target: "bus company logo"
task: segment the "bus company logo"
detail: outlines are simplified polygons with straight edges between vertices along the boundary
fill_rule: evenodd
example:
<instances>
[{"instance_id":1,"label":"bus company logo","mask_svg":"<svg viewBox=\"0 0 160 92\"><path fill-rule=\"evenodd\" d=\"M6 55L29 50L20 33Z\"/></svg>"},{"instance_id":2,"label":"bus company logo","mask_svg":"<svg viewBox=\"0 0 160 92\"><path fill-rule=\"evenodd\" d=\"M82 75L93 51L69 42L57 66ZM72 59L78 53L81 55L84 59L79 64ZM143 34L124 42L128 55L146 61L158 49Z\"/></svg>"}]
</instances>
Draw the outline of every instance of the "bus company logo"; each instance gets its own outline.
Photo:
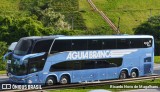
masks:
<instances>
[{"instance_id":1,"label":"bus company logo","mask_svg":"<svg viewBox=\"0 0 160 92\"><path fill-rule=\"evenodd\" d=\"M70 60L85 59L92 59L105 58L118 57L122 57L122 56L130 54L137 51L137 49L129 49L131 50L125 49L127 50L108 50L94 51L73 51L69 52L68 56L67 56L66 60Z\"/></svg>"},{"instance_id":2,"label":"bus company logo","mask_svg":"<svg viewBox=\"0 0 160 92\"><path fill-rule=\"evenodd\" d=\"M151 40L144 42L144 45L149 46L147 47L151 46Z\"/></svg>"},{"instance_id":3,"label":"bus company logo","mask_svg":"<svg viewBox=\"0 0 160 92\"><path fill-rule=\"evenodd\" d=\"M11 84L2 84L2 89L11 89Z\"/></svg>"},{"instance_id":4,"label":"bus company logo","mask_svg":"<svg viewBox=\"0 0 160 92\"><path fill-rule=\"evenodd\" d=\"M68 56L67 56L66 60L70 60L81 59L91 59L102 58L106 58L111 56L111 55L110 51L106 50L108 51L73 51L69 52Z\"/></svg>"}]
</instances>

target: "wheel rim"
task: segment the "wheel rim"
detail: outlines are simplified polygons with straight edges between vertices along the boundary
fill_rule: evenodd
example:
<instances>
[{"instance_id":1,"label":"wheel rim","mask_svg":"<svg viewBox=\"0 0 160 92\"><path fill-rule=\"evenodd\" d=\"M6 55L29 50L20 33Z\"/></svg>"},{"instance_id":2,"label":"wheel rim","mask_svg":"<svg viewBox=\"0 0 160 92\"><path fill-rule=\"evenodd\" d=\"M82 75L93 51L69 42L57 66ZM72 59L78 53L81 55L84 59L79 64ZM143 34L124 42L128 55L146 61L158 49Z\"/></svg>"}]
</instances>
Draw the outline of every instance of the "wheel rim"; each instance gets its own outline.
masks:
<instances>
[{"instance_id":1,"label":"wheel rim","mask_svg":"<svg viewBox=\"0 0 160 92\"><path fill-rule=\"evenodd\" d=\"M67 78L62 78L61 80L61 84L67 84L68 82Z\"/></svg>"},{"instance_id":2,"label":"wheel rim","mask_svg":"<svg viewBox=\"0 0 160 92\"><path fill-rule=\"evenodd\" d=\"M136 72L132 72L131 77L133 78L137 77L137 76Z\"/></svg>"},{"instance_id":3,"label":"wheel rim","mask_svg":"<svg viewBox=\"0 0 160 92\"><path fill-rule=\"evenodd\" d=\"M48 85L50 86L54 84L54 81L52 79L48 79L47 84Z\"/></svg>"}]
</instances>

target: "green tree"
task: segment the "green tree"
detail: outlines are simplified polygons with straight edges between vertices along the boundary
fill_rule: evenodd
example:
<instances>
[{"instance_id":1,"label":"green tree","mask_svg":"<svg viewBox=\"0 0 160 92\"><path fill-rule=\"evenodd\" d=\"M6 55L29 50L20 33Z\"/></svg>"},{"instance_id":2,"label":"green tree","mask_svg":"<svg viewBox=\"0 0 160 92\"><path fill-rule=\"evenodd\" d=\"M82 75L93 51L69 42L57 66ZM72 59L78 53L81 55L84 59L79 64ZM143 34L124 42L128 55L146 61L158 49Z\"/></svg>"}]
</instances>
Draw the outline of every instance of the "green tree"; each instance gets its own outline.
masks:
<instances>
[{"instance_id":1,"label":"green tree","mask_svg":"<svg viewBox=\"0 0 160 92\"><path fill-rule=\"evenodd\" d=\"M68 22L65 21L65 16L60 13L59 12L61 11L55 12L54 13L55 7L53 6L54 4L56 2L52 0L22 0L20 6L21 4L22 9L24 9L25 11L25 9L30 11L31 13L31 15L36 15L38 18L37 19L42 22L45 27L50 27L56 30L69 30L71 27ZM56 1L57 2L59 2L59 4L64 4L64 1ZM70 0L69 2L71 2ZM72 2L74 2L73 0ZM34 7L31 7L32 6Z\"/></svg>"},{"instance_id":2,"label":"green tree","mask_svg":"<svg viewBox=\"0 0 160 92\"><path fill-rule=\"evenodd\" d=\"M145 22L140 25L136 28L133 30L135 30L135 34L145 34L154 36L155 42L155 55L160 55L160 16L153 16L155 17L151 17L148 19L149 20Z\"/></svg>"},{"instance_id":3,"label":"green tree","mask_svg":"<svg viewBox=\"0 0 160 92\"><path fill-rule=\"evenodd\" d=\"M52 8L48 8L46 9L41 12L42 14L41 13L42 17L41 19L40 19L44 25L44 26L48 27L52 27L56 29L57 30L69 30L71 28L69 24L66 22L65 21L65 16L60 14L61 13L55 13L53 9Z\"/></svg>"},{"instance_id":4,"label":"green tree","mask_svg":"<svg viewBox=\"0 0 160 92\"><path fill-rule=\"evenodd\" d=\"M18 17L20 18L12 17L1 17L0 22L0 39L1 41L5 41L9 44L14 41L18 41L21 37L31 36L35 36L46 35L52 34L52 31L54 31L49 28L44 27L42 23L35 18L37 17Z\"/></svg>"},{"instance_id":5,"label":"green tree","mask_svg":"<svg viewBox=\"0 0 160 92\"><path fill-rule=\"evenodd\" d=\"M3 55L6 53L7 49L7 43L5 42L0 41L0 48L1 46L0 51L0 70L5 70L5 62L2 61Z\"/></svg>"}]
</instances>

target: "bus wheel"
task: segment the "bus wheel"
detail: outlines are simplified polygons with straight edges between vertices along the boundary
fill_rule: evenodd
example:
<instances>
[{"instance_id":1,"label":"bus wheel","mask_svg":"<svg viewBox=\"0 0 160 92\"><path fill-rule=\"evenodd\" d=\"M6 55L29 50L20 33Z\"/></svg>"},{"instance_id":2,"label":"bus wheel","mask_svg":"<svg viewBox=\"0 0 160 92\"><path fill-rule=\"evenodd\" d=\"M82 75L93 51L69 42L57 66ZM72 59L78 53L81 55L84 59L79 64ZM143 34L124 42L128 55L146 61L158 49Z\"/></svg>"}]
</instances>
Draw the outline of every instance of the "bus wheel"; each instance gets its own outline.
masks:
<instances>
[{"instance_id":1,"label":"bus wheel","mask_svg":"<svg viewBox=\"0 0 160 92\"><path fill-rule=\"evenodd\" d=\"M51 76L49 76L46 81L46 86L51 86L55 84L56 84L56 78Z\"/></svg>"},{"instance_id":2,"label":"bus wheel","mask_svg":"<svg viewBox=\"0 0 160 92\"><path fill-rule=\"evenodd\" d=\"M119 79L123 79L127 78L127 72L125 71L121 71L119 78Z\"/></svg>"},{"instance_id":3,"label":"bus wheel","mask_svg":"<svg viewBox=\"0 0 160 92\"><path fill-rule=\"evenodd\" d=\"M138 75L136 71L134 70L131 71L131 76L129 77L134 78L138 77Z\"/></svg>"},{"instance_id":4,"label":"bus wheel","mask_svg":"<svg viewBox=\"0 0 160 92\"><path fill-rule=\"evenodd\" d=\"M68 76L64 75L63 75L60 80L60 84L61 84L65 85L63 84L69 84L70 81Z\"/></svg>"}]
</instances>

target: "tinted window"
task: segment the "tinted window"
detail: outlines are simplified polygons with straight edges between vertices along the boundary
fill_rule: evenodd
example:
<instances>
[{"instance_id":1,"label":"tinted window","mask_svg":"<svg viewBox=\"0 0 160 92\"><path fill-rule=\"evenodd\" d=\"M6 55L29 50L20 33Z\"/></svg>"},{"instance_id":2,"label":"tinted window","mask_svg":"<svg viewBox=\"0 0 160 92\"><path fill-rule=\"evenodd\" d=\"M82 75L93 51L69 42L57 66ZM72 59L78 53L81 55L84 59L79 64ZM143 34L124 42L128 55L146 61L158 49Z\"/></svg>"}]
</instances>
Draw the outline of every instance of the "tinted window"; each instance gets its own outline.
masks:
<instances>
[{"instance_id":1,"label":"tinted window","mask_svg":"<svg viewBox=\"0 0 160 92\"><path fill-rule=\"evenodd\" d=\"M45 55L39 57L31 58L29 60L29 64L28 73L32 73L37 72L42 70L46 61L47 56L47 52Z\"/></svg>"},{"instance_id":2,"label":"tinted window","mask_svg":"<svg viewBox=\"0 0 160 92\"><path fill-rule=\"evenodd\" d=\"M55 40L55 41L53 45L51 51L51 55L53 53L67 51L71 51L71 40Z\"/></svg>"},{"instance_id":3,"label":"tinted window","mask_svg":"<svg viewBox=\"0 0 160 92\"><path fill-rule=\"evenodd\" d=\"M71 61L74 65L74 70L80 70L81 68L81 61Z\"/></svg>"},{"instance_id":4,"label":"tinted window","mask_svg":"<svg viewBox=\"0 0 160 92\"><path fill-rule=\"evenodd\" d=\"M63 62L52 65L50 69L50 72L59 71L64 71L73 70L77 70L81 69L81 65L80 61L65 61L67 62Z\"/></svg>"},{"instance_id":5,"label":"tinted window","mask_svg":"<svg viewBox=\"0 0 160 92\"><path fill-rule=\"evenodd\" d=\"M72 50L87 50L87 40L86 40L80 39L82 40L72 40Z\"/></svg>"},{"instance_id":6,"label":"tinted window","mask_svg":"<svg viewBox=\"0 0 160 92\"><path fill-rule=\"evenodd\" d=\"M115 58L111 59L107 59L104 61L108 63L107 67L109 68L110 67L120 67L122 64L122 60L123 62L122 58Z\"/></svg>"},{"instance_id":7,"label":"tinted window","mask_svg":"<svg viewBox=\"0 0 160 92\"><path fill-rule=\"evenodd\" d=\"M81 64L81 69L94 69L95 67L95 61L89 61L85 60L87 61L82 61Z\"/></svg>"},{"instance_id":8,"label":"tinted window","mask_svg":"<svg viewBox=\"0 0 160 92\"><path fill-rule=\"evenodd\" d=\"M142 39L129 39L130 41L130 48L142 48Z\"/></svg>"},{"instance_id":9,"label":"tinted window","mask_svg":"<svg viewBox=\"0 0 160 92\"><path fill-rule=\"evenodd\" d=\"M116 49L116 40L114 39L104 39L102 42L102 48L105 49Z\"/></svg>"},{"instance_id":10,"label":"tinted window","mask_svg":"<svg viewBox=\"0 0 160 92\"><path fill-rule=\"evenodd\" d=\"M117 49L126 49L130 47L130 41L127 39L117 39Z\"/></svg>"},{"instance_id":11,"label":"tinted window","mask_svg":"<svg viewBox=\"0 0 160 92\"><path fill-rule=\"evenodd\" d=\"M66 71L67 69L67 62L60 62L62 63L58 63L54 65L52 65L50 70L51 72L58 71Z\"/></svg>"},{"instance_id":12,"label":"tinted window","mask_svg":"<svg viewBox=\"0 0 160 92\"><path fill-rule=\"evenodd\" d=\"M21 55L26 55L31 49L33 41L30 39L23 39L23 38L19 40L14 50L14 54Z\"/></svg>"},{"instance_id":13,"label":"tinted window","mask_svg":"<svg viewBox=\"0 0 160 92\"><path fill-rule=\"evenodd\" d=\"M44 52L48 52L53 41L54 40L40 40L42 41L38 41L35 45L32 53L37 53Z\"/></svg>"},{"instance_id":14,"label":"tinted window","mask_svg":"<svg viewBox=\"0 0 160 92\"><path fill-rule=\"evenodd\" d=\"M89 40L88 41L88 50L101 50L102 48L102 40L100 39L91 39Z\"/></svg>"},{"instance_id":15,"label":"tinted window","mask_svg":"<svg viewBox=\"0 0 160 92\"><path fill-rule=\"evenodd\" d=\"M98 60L95 62L96 68L105 68L110 65L109 64L109 63L104 60Z\"/></svg>"},{"instance_id":16,"label":"tinted window","mask_svg":"<svg viewBox=\"0 0 160 92\"><path fill-rule=\"evenodd\" d=\"M76 61L65 61L67 62L62 62L52 65L50 69L50 72L59 71L65 71L72 70L76 70L80 69L79 65L81 65ZM78 65L77 66L77 64L78 64ZM75 67L76 66L78 67Z\"/></svg>"},{"instance_id":17,"label":"tinted window","mask_svg":"<svg viewBox=\"0 0 160 92\"><path fill-rule=\"evenodd\" d=\"M90 69L101 68L105 68L118 67L122 65L122 58L115 58L113 59L109 59L95 60L87 60L73 61L66 61L52 65L50 69L50 72L61 71L76 70Z\"/></svg>"},{"instance_id":18,"label":"tinted window","mask_svg":"<svg viewBox=\"0 0 160 92\"><path fill-rule=\"evenodd\" d=\"M152 39L148 38L144 39L142 39L142 44L144 49L145 48L152 47Z\"/></svg>"}]
</instances>

